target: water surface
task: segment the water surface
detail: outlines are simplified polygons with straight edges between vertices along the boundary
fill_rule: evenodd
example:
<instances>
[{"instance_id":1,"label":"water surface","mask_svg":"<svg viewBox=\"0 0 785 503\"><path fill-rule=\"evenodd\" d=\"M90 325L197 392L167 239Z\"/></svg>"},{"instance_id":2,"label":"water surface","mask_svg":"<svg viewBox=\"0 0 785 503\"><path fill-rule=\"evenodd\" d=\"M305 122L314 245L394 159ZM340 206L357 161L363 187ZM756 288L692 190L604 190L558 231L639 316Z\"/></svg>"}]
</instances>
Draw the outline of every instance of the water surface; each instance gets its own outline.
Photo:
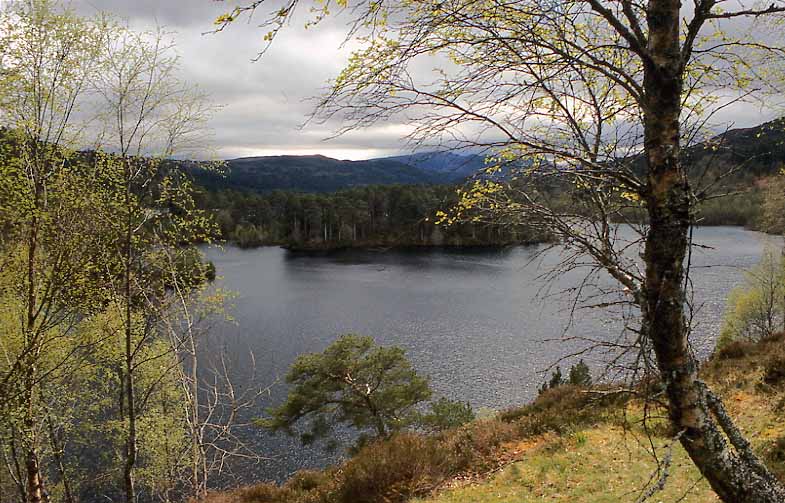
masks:
<instances>
[{"instance_id":1,"label":"water surface","mask_svg":"<svg viewBox=\"0 0 785 503\"><path fill-rule=\"evenodd\" d=\"M501 409L531 400L544 377L543 373L553 362L586 346L573 338L612 339L620 334L620 324L599 311L579 311L570 324L568 300L544 295L545 291L556 292L575 286L586 274L576 270L546 286L541 276L559 260L559 248L540 255L541 246L486 250L427 249L379 252L352 250L317 256L292 253L278 248L243 250L229 246L222 249L208 249L207 256L216 264L220 285L237 293L231 312L237 323L219 325L212 336L214 352L221 346L235 365L240 381L250 381L249 352L255 356L254 380L267 384L283 376L291 363L300 353L321 351L341 334L354 333L373 336L379 344L402 346L418 371L430 377L435 393L471 403L476 408ZM696 228L692 267L697 312L693 343L699 355L709 354L719 331L726 295L743 280L743 270L757 263L766 245L781 246L779 239L734 227ZM298 468L319 465L331 457L317 449L302 448L292 440L258 434L253 442L277 460L259 466L259 476L279 479ZM275 405L285 398L285 385L275 386L265 405ZM588 356L598 366L600 355Z\"/></svg>"}]
</instances>

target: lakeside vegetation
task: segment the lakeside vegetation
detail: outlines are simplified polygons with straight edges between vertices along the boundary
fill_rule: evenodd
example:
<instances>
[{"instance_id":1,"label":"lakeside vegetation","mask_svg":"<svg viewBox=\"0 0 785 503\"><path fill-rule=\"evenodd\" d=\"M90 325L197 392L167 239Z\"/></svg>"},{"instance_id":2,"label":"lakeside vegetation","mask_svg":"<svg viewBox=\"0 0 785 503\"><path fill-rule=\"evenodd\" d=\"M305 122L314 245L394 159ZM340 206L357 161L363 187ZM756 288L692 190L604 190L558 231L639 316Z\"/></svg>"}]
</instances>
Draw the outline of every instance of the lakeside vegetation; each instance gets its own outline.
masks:
<instances>
[{"instance_id":1,"label":"lakeside vegetation","mask_svg":"<svg viewBox=\"0 0 785 503\"><path fill-rule=\"evenodd\" d=\"M204 503L375 503L379 502L458 503L499 503L511 501L552 501L611 502L639 498L649 477L658 475L657 464L648 443L669 454L669 469L673 472L659 497L664 501L678 500L699 503L719 500L679 446L673 444L673 433L663 415L664 410L636 398L633 389L628 394L614 387L586 387L564 384L543 391L530 405L512 409L432 435L409 431L371 443L340 465L321 471L307 470L299 472L282 485L267 483L209 496ZM718 388L743 432L752 436L754 448L785 481L785 428L780 419L785 398L785 332L757 340L743 342L714 354L701 371L702 378Z\"/></svg>"},{"instance_id":2,"label":"lakeside vegetation","mask_svg":"<svg viewBox=\"0 0 785 503\"><path fill-rule=\"evenodd\" d=\"M483 126L502 134L467 141L494 153L488 171L517 167L508 181L490 175L462 186L369 186L325 194L201 191L171 159L204 145L204 125L216 109L200 90L182 81L175 49L164 31L137 32L108 16L81 17L54 0L32 0L0 6L0 166L0 503L161 502L319 503L490 502L508 497L619 500L633 495L764 503L781 503L785 498L785 260L771 251L732 297L717 350L709 362L696 361L689 342L693 325L688 258L693 224L743 222L775 233L785 230L785 192L776 137L747 147L768 166L739 185L718 183L740 166L731 154L716 164L713 154L685 167L680 143L706 124L717 101L705 97L718 88L743 95L759 81L749 62L783 51L718 31L708 38L701 27L720 26L724 18L785 14L785 6L720 13L714 0L700 0L680 39L682 12L676 2L569 2L554 11L552 2L360 2L351 6L358 31L372 27L368 47L356 52L321 107L326 116L348 110L349 130L409 109L426 115L413 134L454 140L461 126ZM203 261L197 246L218 237L246 246L281 244L293 249L328 249L347 246L495 246L555 239L562 243L561 262L543 276L592 269L583 282L571 287L576 307L612 309L623 317L625 330L616 340L587 340L607 358L608 370L631 379L596 383L581 360L564 377L558 367L533 403L476 419L467 404L432 399L428 385L397 348L377 348L370 339L346 335L323 352L299 356L286 379L291 387L287 401L251 422L270 383L235 383L223 353L205 348L211 320L224 318L225 293L210 287L216 271ZM301 433L305 440L324 438L340 423L365 435L346 461L324 470L300 472L283 484L260 483L220 493L233 461L252 464L267 461L250 441L260 428ZM436 92L421 92L406 69L416 55L433 53L435 40L466 73L443 75ZM630 241L619 238L612 225L627 218L650 223ZM289 21L297 0L273 14L268 41ZM217 19L221 29L266 2L253 2ZM730 204L721 192L756 187ZM329 2L315 2L316 23L329 15ZM722 36L722 53L711 60L711 40ZM718 62L730 67L731 82L712 70ZM397 26L401 38L389 43L387 23ZM734 132L745 144L758 135ZM633 156L615 157L625 148L639 151ZM615 283L594 282L600 273Z\"/></svg>"},{"instance_id":3,"label":"lakeside vegetation","mask_svg":"<svg viewBox=\"0 0 785 503\"><path fill-rule=\"evenodd\" d=\"M204 192L199 196L199 206L212 212L220 230L220 238L242 247L282 245L295 250L321 250L351 247L449 246L499 246L540 242L547 239L547 235L524 224L513 225L467 222L447 227L438 224L438 213L456 203L458 197L455 187L438 185L403 186L393 185L355 188L328 194L316 194L276 191L266 194L234 191Z\"/></svg>"},{"instance_id":4,"label":"lakeside vegetation","mask_svg":"<svg viewBox=\"0 0 785 503\"><path fill-rule=\"evenodd\" d=\"M454 246L501 246L540 243L552 240L553 236L531 222L509 222L467 218L450 225L442 225L440 216L458 204L467 185L374 185L326 193L309 193L286 191L257 192L233 190L214 190L201 187L196 198L198 206L212 215L220 231L213 237L243 248L263 246L283 246L293 250L330 250L344 248L368 248ZM754 180L750 185L735 183L726 187L727 196L706 201L696 208L694 219L696 225L711 226L738 226L773 234L785 233L782 195L785 191L781 177L771 176ZM569 187L552 187L547 189L551 205L565 213L581 211L581 205L570 198ZM613 219L617 222L645 222L646 217L641 208L627 203Z\"/></svg>"}]
</instances>

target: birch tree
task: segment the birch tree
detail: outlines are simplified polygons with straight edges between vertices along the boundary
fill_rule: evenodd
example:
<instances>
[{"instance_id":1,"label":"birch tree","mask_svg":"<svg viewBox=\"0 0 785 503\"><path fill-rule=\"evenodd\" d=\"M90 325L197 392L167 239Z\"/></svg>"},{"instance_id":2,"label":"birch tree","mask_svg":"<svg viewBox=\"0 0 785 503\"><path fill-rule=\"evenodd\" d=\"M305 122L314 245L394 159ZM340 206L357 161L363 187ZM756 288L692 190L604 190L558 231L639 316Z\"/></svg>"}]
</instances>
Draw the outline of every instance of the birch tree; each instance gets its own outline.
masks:
<instances>
[{"instance_id":1,"label":"birch tree","mask_svg":"<svg viewBox=\"0 0 785 503\"><path fill-rule=\"evenodd\" d=\"M486 152L490 171L465 189L458 207L442 216L446 223L470 219L535 223L560 237L569 253L562 269L584 264L611 277L617 284L611 304L636 317L626 332L638 354L636 361L649 366L663 382L670 420L682 446L721 499L728 502L772 502L785 500L785 488L757 457L715 393L700 379L690 344L689 254L692 246L691 227L701 202L716 196L726 174L704 168L692 170L684 161L687 147L701 140L708 149L721 142L719 112L735 105L775 105L780 98L783 2L693 0L683 5L679 0L524 0L512 2L497 0L384 1L338 0L311 4L315 24L335 9L347 11L350 35L361 44L317 108L315 119L342 119L338 134L404 116L412 127L412 145ZM298 10L311 2L258 0L237 6L216 20L217 31L254 12L259 16L269 44ZM622 240L611 221L623 221L632 209L644 215L647 224L634 226L639 239ZM565 190L574 204L567 208L552 204L555 189ZM422 73L420 61L439 66L433 74ZM503 168L509 175L502 180L497 176Z\"/></svg>"},{"instance_id":2,"label":"birch tree","mask_svg":"<svg viewBox=\"0 0 785 503\"><path fill-rule=\"evenodd\" d=\"M181 477L184 472L183 455L195 441L194 450L211 450L203 430L220 422L213 417L193 427L186 405L195 389L184 386L184 347L197 370L192 318L184 336L168 338L177 326L176 313L190 311L193 293L204 286L207 270L193 244L212 235L212 221L195 207L189 177L171 157L205 149L205 123L214 109L201 91L180 81L178 62L167 34L160 30L138 34L104 15L91 19L79 18L55 1L32 0L6 3L0 21L0 313L0 435L5 440L0 451L20 501L27 503L58 499L74 502L85 492L123 489L128 502L157 497L163 500L205 490L212 467L205 468L191 488ZM110 453L121 435L122 484L105 485L119 473L114 459L102 458L95 445L84 441L92 430ZM74 459L69 450L79 448L95 453L100 466ZM231 395L231 382L219 398L233 397L244 408L248 403ZM237 424L221 423L226 437ZM89 145L95 150L77 152ZM92 479L84 475L92 467Z\"/></svg>"},{"instance_id":3,"label":"birch tree","mask_svg":"<svg viewBox=\"0 0 785 503\"><path fill-rule=\"evenodd\" d=\"M23 409L18 422L19 448L23 451L27 502L36 503L44 500L46 494L38 452L41 447L41 426L44 422L41 382L53 370L40 364L45 351L67 332L77 313L90 311L90 266L94 252L89 225L85 225L82 203L88 202L74 189L69 172L68 151L77 141L85 123L77 118L77 111L87 91L87 72L96 58L96 26L45 0L7 3L0 14L0 76L3 92L0 96L0 118L7 129L5 136L11 141L3 148L13 150L0 164L4 217L9 218L6 236L11 236L10 244L4 242L5 271L16 271L18 284L25 286L12 293L12 304L18 311L19 344L4 348L6 360L0 380L0 405Z\"/></svg>"},{"instance_id":4,"label":"birch tree","mask_svg":"<svg viewBox=\"0 0 785 503\"><path fill-rule=\"evenodd\" d=\"M113 304L123 322L121 342L123 348L122 373L123 418L126 424L123 480L126 502L136 502L137 494L134 473L137 465L139 436L138 421L151 390L142 388L136 381L143 349L155 341L160 334L169 303L173 301L161 281L166 278L168 253L183 255L186 250L179 244L196 242L211 235L211 224L206 215L196 210L187 176L168 160L177 153L183 153L203 140L204 125L213 108L199 90L183 84L178 75L179 65L168 36L163 30L137 33L119 25L102 33L100 71L93 77L93 86L101 97L104 125L98 147L113 154L102 156L103 172L114 202L112 210L101 216L112 229L114 248L112 255L118 259L114 264Z\"/></svg>"}]
</instances>

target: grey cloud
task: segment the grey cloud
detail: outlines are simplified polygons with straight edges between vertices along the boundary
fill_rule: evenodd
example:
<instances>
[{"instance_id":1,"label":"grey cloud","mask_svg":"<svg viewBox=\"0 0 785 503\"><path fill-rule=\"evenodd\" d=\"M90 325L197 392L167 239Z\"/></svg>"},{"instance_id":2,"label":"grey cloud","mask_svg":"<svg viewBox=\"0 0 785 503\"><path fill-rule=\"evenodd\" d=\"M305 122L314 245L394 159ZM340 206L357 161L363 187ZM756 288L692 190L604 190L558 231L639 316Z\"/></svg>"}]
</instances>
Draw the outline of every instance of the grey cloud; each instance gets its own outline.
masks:
<instances>
[{"instance_id":1,"label":"grey cloud","mask_svg":"<svg viewBox=\"0 0 785 503\"><path fill-rule=\"evenodd\" d=\"M339 124L335 121L324 124L312 124L302 131L299 127L306 120L314 104L307 99L321 94L329 79L335 77L346 62L350 50L340 47L346 32L345 20L331 18L315 29L304 30L305 17L295 20L282 32L269 52L258 62L250 62L262 47L263 30L257 26L259 20L238 23L221 33L202 35L213 27L212 21L220 14L229 10L237 2L208 0L71 0L70 5L86 16L102 10L124 19L135 29L150 29L159 24L173 30L182 63L183 78L192 84L198 85L211 95L214 102L224 106L212 122L216 151L220 157L228 158L250 155L267 155L281 153L317 153L355 159L403 152L407 149L402 139L406 132L401 119L326 142L321 140L333 133ZM741 104L723 111L717 119L733 121L735 127L750 126L771 118L772 112ZM413 72L424 78L431 73L434 61L417 62Z\"/></svg>"},{"instance_id":2,"label":"grey cloud","mask_svg":"<svg viewBox=\"0 0 785 503\"><path fill-rule=\"evenodd\" d=\"M87 15L100 11L113 13L118 16L132 21L138 19L148 20L152 19L169 26L186 27L195 27L204 31L209 30L212 20L225 11L230 10L232 2L211 0L73 0L68 3L78 12Z\"/></svg>"},{"instance_id":3,"label":"grey cloud","mask_svg":"<svg viewBox=\"0 0 785 503\"><path fill-rule=\"evenodd\" d=\"M216 151L220 157L229 158L239 156L302 153L322 153L356 159L401 152L404 147L398 135L376 131L357 134L328 142L321 141L334 131L338 124L314 125L303 130L299 128L307 119L313 107L312 98L322 93L330 79L335 77L346 62L350 50L341 47L345 34L343 21L333 20L315 29L304 30L305 18L296 20L282 32L269 52L258 62L251 61L262 47L263 30L254 22L241 22L220 33L203 35L212 28L212 21L220 14L229 10L234 3L208 0L73 0L69 4L79 13L85 15L106 12L127 21L132 28L142 30L151 29L158 25L172 31L181 58L183 78L206 91L214 102L223 106L211 123Z\"/></svg>"}]
</instances>

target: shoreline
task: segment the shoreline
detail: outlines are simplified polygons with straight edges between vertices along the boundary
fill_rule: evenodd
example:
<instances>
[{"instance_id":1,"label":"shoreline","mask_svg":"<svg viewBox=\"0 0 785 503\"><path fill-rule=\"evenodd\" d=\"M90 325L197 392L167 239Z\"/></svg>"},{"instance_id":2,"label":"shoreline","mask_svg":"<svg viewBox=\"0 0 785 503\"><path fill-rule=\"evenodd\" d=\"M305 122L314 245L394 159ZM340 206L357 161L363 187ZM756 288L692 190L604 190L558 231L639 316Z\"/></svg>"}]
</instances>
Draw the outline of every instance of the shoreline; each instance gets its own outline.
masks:
<instances>
[{"instance_id":1,"label":"shoreline","mask_svg":"<svg viewBox=\"0 0 785 503\"><path fill-rule=\"evenodd\" d=\"M337 252L351 250L365 251L383 253L388 251L441 249L458 250L504 249L520 246L528 246L551 243L555 241L543 240L533 240L493 243L465 243L461 244L451 243L434 244L414 243L397 243L393 244L381 242L367 242L360 244L332 244L326 245L321 243L311 244L271 243L249 246L241 246L234 242L229 240L216 242L222 246L231 246L243 250L251 250L265 248L280 248L292 253L315 254Z\"/></svg>"},{"instance_id":2,"label":"shoreline","mask_svg":"<svg viewBox=\"0 0 785 503\"><path fill-rule=\"evenodd\" d=\"M321 242L309 243L271 242L248 246L242 246L232 240L217 240L216 244L232 246L244 250L249 250L265 248L281 248L293 253L316 254L335 252L350 250L369 251L382 253L387 251L408 250L445 249L451 250L494 249L502 249L520 246L529 246L543 244L556 244L557 240L541 239L530 239L532 240L509 241L488 243L478 242L457 243L453 242L442 243L392 242L381 240L356 242L358 243L345 242L330 244L325 244ZM780 236L780 234L751 226L727 224L705 224L692 226L696 228L705 227L709 228L726 227L756 232L770 236Z\"/></svg>"}]
</instances>

